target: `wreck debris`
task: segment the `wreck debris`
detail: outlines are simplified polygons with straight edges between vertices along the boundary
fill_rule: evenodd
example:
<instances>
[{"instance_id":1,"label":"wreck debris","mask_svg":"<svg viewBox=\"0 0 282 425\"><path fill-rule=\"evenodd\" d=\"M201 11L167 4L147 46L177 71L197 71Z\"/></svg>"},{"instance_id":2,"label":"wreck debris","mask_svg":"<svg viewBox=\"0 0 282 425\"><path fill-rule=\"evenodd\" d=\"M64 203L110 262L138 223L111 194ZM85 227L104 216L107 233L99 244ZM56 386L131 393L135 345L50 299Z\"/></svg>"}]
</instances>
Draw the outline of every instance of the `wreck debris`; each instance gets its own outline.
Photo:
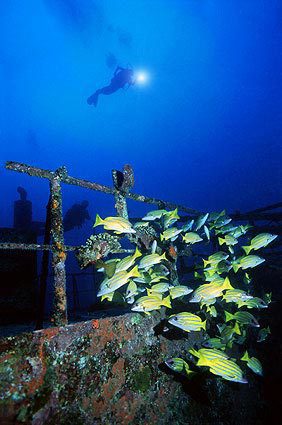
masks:
<instances>
[{"instance_id":1,"label":"wreck debris","mask_svg":"<svg viewBox=\"0 0 282 425\"><path fill-rule=\"evenodd\" d=\"M78 248L76 255L79 264L81 268L85 268L90 265L95 263L102 258L107 256L110 252L113 253L123 252L126 251L122 249L117 236L113 236L107 233L102 233L97 235L91 235L87 240L85 245Z\"/></svg>"},{"instance_id":2,"label":"wreck debris","mask_svg":"<svg viewBox=\"0 0 282 425\"><path fill-rule=\"evenodd\" d=\"M127 198L135 200L135 201L158 205L164 205L168 209L173 209L178 208L178 210L185 212L192 215L199 215L201 212L194 209L188 208L184 206L165 201L155 198L128 192L126 196ZM108 186L99 184L82 179L72 177L65 174L65 175L61 177L61 182L68 184L86 188L110 194L115 195L116 189ZM6 168L15 171L26 173L31 176L44 177L42 178L52 179L54 172L27 165L22 163L7 161L6 164Z\"/></svg>"},{"instance_id":3,"label":"wreck debris","mask_svg":"<svg viewBox=\"0 0 282 425\"><path fill-rule=\"evenodd\" d=\"M134 184L134 177L131 165L125 165L122 172L114 170L113 175L114 188L69 176L65 167L61 167L55 171L47 170L16 162L9 161L5 164L7 169L46 179L50 181L51 201L50 205L51 223L51 231L52 241L45 238L44 244L0 243L0 249L9 250L38 250L49 251L53 253L54 282L55 294L53 312L53 324L59 326L67 323L66 288L66 279L65 266L66 252L78 250L78 257L83 267L87 266L86 256L90 256L90 263L96 261L109 253L124 253L133 251L121 249L118 240L99 240L100 235L94 235L90 237L85 247L68 246L64 245L61 187L61 183L83 187L115 196L117 214L122 217L128 218L126 199L132 199L136 201L156 205L160 208L175 209L187 213L190 217L181 217L181 221L191 220L191 217L198 217L202 212L183 206L130 192ZM229 216L237 221L269 221L279 223L282 219L282 213L264 213L265 211L281 207L282 202L268 207L258 209L245 214L236 213ZM130 235L131 241L139 246L143 244L148 249L155 238L156 232L152 226L145 224L137 224L133 227L137 230L134 236ZM178 252L179 256L191 255L191 252Z\"/></svg>"}]
</instances>

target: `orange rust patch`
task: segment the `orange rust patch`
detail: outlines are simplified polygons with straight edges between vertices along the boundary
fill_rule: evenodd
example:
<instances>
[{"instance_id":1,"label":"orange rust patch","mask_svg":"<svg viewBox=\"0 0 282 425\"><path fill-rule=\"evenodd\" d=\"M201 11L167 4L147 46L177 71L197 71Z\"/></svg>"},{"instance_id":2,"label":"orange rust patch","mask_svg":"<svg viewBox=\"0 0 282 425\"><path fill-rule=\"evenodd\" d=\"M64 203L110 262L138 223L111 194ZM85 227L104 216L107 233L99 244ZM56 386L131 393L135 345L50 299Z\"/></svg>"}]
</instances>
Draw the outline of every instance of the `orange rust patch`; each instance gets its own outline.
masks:
<instances>
[{"instance_id":1,"label":"orange rust patch","mask_svg":"<svg viewBox=\"0 0 282 425\"><path fill-rule=\"evenodd\" d=\"M93 407L94 415L92 416L99 417L100 417L105 413L106 407L105 403L102 401L94 401L92 405Z\"/></svg>"},{"instance_id":2,"label":"orange rust patch","mask_svg":"<svg viewBox=\"0 0 282 425\"><path fill-rule=\"evenodd\" d=\"M123 358L119 358L113 366L112 368L112 372L118 379L119 377L119 382L121 385L124 384L125 380L124 369L124 364L125 362Z\"/></svg>"},{"instance_id":3,"label":"orange rust patch","mask_svg":"<svg viewBox=\"0 0 282 425\"><path fill-rule=\"evenodd\" d=\"M11 352L6 354L5 353L2 357L1 355L1 362L3 362L7 360L12 359L13 357L12 353Z\"/></svg>"},{"instance_id":4,"label":"orange rust patch","mask_svg":"<svg viewBox=\"0 0 282 425\"><path fill-rule=\"evenodd\" d=\"M98 329L99 327L99 321L97 319L93 319L95 320L92 320L92 326L94 329Z\"/></svg>"},{"instance_id":5,"label":"orange rust patch","mask_svg":"<svg viewBox=\"0 0 282 425\"><path fill-rule=\"evenodd\" d=\"M53 209L57 209L59 205L58 201L56 200L55 199L52 203L52 207Z\"/></svg>"},{"instance_id":6,"label":"orange rust patch","mask_svg":"<svg viewBox=\"0 0 282 425\"><path fill-rule=\"evenodd\" d=\"M47 339L48 340L52 339L55 336L59 333L59 329L58 327L55 327L51 328L47 328L43 330L42 329L43 338Z\"/></svg>"},{"instance_id":7,"label":"orange rust patch","mask_svg":"<svg viewBox=\"0 0 282 425\"><path fill-rule=\"evenodd\" d=\"M102 392L104 400L111 400L115 394L122 386L125 382L124 365L124 359L121 358L117 360L117 362L113 365L112 370L112 377L108 379L108 380L104 385L103 383Z\"/></svg>"},{"instance_id":8,"label":"orange rust patch","mask_svg":"<svg viewBox=\"0 0 282 425\"><path fill-rule=\"evenodd\" d=\"M65 252L61 251L60 251L58 255L61 260L64 261L66 260L66 256Z\"/></svg>"},{"instance_id":9,"label":"orange rust patch","mask_svg":"<svg viewBox=\"0 0 282 425\"><path fill-rule=\"evenodd\" d=\"M173 259L177 258L177 252L173 245L170 245L169 249L168 252L169 250L169 255L173 258L175 258Z\"/></svg>"},{"instance_id":10,"label":"orange rust patch","mask_svg":"<svg viewBox=\"0 0 282 425\"><path fill-rule=\"evenodd\" d=\"M117 423L122 424L127 424L132 422L135 418L137 409L140 407L140 401L138 397L130 398L130 400L126 394L120 398L118 402L115 406L115 416L117 419Z\"/></svg>"},{"instance_id":11,"label":"orange rust patch","mask_svg":"<svg viewBox=\"0 0 282 425\"><path fill-rule=\"evenodd\" d=\"M27 390L30 395L31 395L39 388L40 388L44 381L45 371L46 368L42 368L43 372L38 376L37 376L30 381L27 385Z\"/></svg>"}]
</instances>

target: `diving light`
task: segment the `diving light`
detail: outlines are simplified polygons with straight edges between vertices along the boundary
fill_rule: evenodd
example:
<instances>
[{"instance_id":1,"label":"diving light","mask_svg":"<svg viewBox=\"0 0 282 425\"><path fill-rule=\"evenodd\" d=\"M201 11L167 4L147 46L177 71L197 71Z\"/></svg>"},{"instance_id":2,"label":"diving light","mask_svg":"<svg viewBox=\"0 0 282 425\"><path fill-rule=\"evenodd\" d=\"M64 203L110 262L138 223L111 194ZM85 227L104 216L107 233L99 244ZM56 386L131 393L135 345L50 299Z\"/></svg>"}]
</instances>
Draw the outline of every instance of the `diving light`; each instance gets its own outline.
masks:
<instances>
[{"instance_id":1,"label":"diving light","mask_svg":"<svg viewBox=\"0 0 282 425\"><path fill-rule=\"evenodd\" d=\"M137 71L135 74L135 80L137 84L146 84L148 82L149 76L147 72L145 71Z\"/></svg>"}]
</instances>

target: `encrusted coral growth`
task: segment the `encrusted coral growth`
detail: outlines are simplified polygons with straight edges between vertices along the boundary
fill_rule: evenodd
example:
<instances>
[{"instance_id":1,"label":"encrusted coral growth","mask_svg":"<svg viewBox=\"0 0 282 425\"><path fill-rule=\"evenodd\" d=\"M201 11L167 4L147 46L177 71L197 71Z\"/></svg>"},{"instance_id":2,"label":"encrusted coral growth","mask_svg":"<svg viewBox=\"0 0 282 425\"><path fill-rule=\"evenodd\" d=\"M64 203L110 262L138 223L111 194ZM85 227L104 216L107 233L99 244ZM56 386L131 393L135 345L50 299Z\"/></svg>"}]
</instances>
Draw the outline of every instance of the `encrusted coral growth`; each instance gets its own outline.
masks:
<instances>
[{"instance_id":1,"label":"encrusted coral growth","mask_svg":"<svg viewBox=\"0 0 282 425\"><path fill-rule=\"evenodd\" d=\"M141 223L135 225L136 235L134 235L135 240L138 246L140 243L144 245L146 249L149 249L152 243L158 236L158 235L155 229L147 223Z\"/></svg>"},{"instance_id":2,"label":"encrusted coral growth","mask_svg":"<svg viewBox=\"0 0 282 425\"><path fill-rule=\"evenodd\" d=\"M84 268L90 265L95 263L102 258L107 256L110 252L114 252L120 250L121 246L118 240L118 237L111 235L107 233L101 233L103 234L94 235L90 236L85 245L80 247L77 252L76 256L78 261L81 268Z\"/></svg>"},{"instance_id":3,"label":"encrusted coral growth","mask_svg":"<svg viewBox=\"0 0 282 425\"><path fill-rule=\"evenodd\" d=\"M113 424L120 425L125 424L157 423L158 413L161 409L164 422L170 417L171 412L167 407L172 400L176 408L185 402L185 394L181 393L181 387L162 373L158 366L163 360L164 355L174 355L183 349L181 341L171 342L160 336L155 336L153 329L157 322L153 317L144 318L136 314L90 321L64 327L48 329L7 339L0 341L1 352L0 359L0 422L10 424L14 423L53 424Z\"/></svg>"}]
</instances>

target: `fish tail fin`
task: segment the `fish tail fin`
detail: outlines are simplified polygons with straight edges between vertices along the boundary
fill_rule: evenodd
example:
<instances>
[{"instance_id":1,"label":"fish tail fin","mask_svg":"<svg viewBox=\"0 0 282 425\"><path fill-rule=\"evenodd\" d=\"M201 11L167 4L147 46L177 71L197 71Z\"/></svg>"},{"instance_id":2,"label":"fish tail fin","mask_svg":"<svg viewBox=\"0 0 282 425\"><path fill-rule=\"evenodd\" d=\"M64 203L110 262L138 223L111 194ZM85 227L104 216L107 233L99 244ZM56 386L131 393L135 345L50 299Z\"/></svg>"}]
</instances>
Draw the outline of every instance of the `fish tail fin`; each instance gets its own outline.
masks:
<instances>
[{"instance_id":1,"label":"fish tail fin","mask_svg":"<svg viewBox=\"0 0 282 425\"><path fill-rule=\"evenodd\" d=\"M164 238L163 234L160 234L160 240L163 241L164 239Z\"/></svg>"},{"instance_id":2,"label":"fish tail fin","mask_svg":"<svg viewBox=\"0 0 282 425\"><path fill-rule=\"evenodd\" d=\"M96 218L95 222L93 226L94 227L104 224L104 220L98 215L100 214L96 214Z\"/></svg>"},{"instance_id":3,"label":"fish tail fin","mask_svg":"<svg viewBox=\"0 0 282 425\"><path fill-rule=\"evenodd\" d=\"M130 277L140 277L141 275L138 270L138 266L137 265L128 273L130 273Z\"/></svg>"},{"instance_id":4,"label":"fish tail fin","mask_svg":"<svg viewBox=\"0 0 282 425\"><path fill-rule=\"evenodd\" d=\"M243 250L245 251L246 255L248 255L252 249L252 246L242 246Z\"/></svg>"},{"instance_id":5,"label":"fish tail fin","mask_svg":"<svg viewBox=\"0 0 282 425\"><path fill-rule=\"evenodd\" d=\"M178 208L174 209L174 210L170 212L171 216L171 217L179 219L177 218L180 218L178 214Z\"/></svg>"},{"instance_id":6,"label":"fish tail fin","mask_svg":"<svg viewBox=\"0 0 282 425\"><path fill-rule=\"evenodd\" d=\"M199 356L199 359L197 363L197 366L208 366L207 361L207 359L203 358L205 357Z\"/></svg>"},{"instance_id":7,"label":"fish tail fin","mask_svg":"<svg viewBox=\"0 0 282 425\"><path fill-rule=\"evenodd\" d=\"M137 246L134 254L135 255L133 255L135 259L143 255L142 254L138 249Z\"/></svg>"},{"instance_id":8,"label":"fish tail fin","mask_svg":"<svg viewBox=\"0 0 282 425\"><path fill-rule=\"evenodd\" d=\"M233 320L234 316L233 314L229 313L229 312L224 310L225 316L225 321L228 322L228 321Z\"/></svg>"},{"instance_id":9,"label":"fish tail fin","mask_svg":"<svg viewBox=\"0 0 282 425\"><path fill-rule=\"evenodd\" d=\"M241 331L238 323L236 322L233 329L234 331L237 335L241 335Z\"/></svg>"},{"instance_id":10,"label":"fish tail fin","mask_svg":"<svg viewBox=\"0 0 282 425\"><path fill-rule=\"evenodd\" d=\"M161 259L167 260L165 251L161 256Z\"/></svg>"},{"instance_id":11,"label":"fish tail fin","mask_svg":"<svg viewBox=\"0 0 282 425\"><path fill-rule=\"evenodd\" d=\"M206 324L207 320L206 320L202 323L202 327L205 331L206 329Z\"/></svg>"},{"instance_id":12,"label":"fish tail fin","mask_svg":"<svg viewBox=\"0 0 282 425\"><path fill-rule=\"evenodd\" d=\"M225 289L234 289L231 284L229 279L228 276L227 276L224 281L223 285Z\"/></svg>"},{"instance_id":13,"label":"fish tail fin","mask_svg":"<svg viewBox=\"0 0 282 425\"><path fill-rule=\"evenodd\" d=\"M170 295L169 295L162 300L162 305L168 308L172 308L171 307Z\"/></svg>"},{"instance_id":14,"label":"fish tail fin","mask_svg":"<svg viewBox=\"0 0 282 425\"><path fill-rule=\"evenodd\" d=\"M203 258L204 268L209 264L209 261L208 260L204 260Z\"/></svg>"},{"instance_id":15,"label":"fish tail fin","mask_svg":"<svg viewBox=\"0 0 282 425\"><path fill-rule=\"evenodd\" d=\"M241 359L241 360L246 361L248 362L250 359L250 358L247 351L246 351Z\"/></svg>"},{"instance_id":16,"label":"fish tail fin","mask_svg":"<svg viewBox=\"0 0 282 425\"><path fill-rule=\"evenodd\" d=\"M184 369L188 377L192 377L196 372L195 372L191 370L190 369L188 363L184 361Z\"/></svg>"},{"instance_id":17,"label":"fish tail fin","mask_svg":"<svg viewBox=\"0 0 282 425\"><path fill-rule=\"evenodd\" d=\"M237 273L238 269L239 271L240 266L241 265L234 262L232 265L234 272Z\"/></svg>"},{"instance_id":18,"label":"fish tail fin","mask_svg":"<svg viewBox=\"0 0 282 425\"><path fill-rule=\"evenodd\" d=\"M225 242L225 240L223 238L219 237L218 240L219 241L219 245L223 245Z\"/></svg>"},{"instance_id":19,"label":"fish tail fin","mask_svg":"<svg viewBox=\"0 0 282 425\"><path fill-rule=\"evenodd\" d=\"M190 353L195 356L195 357L200 358L200 354L193 348L192 347L189 351L189 353Z\"/></svg>"}]
</instances>

